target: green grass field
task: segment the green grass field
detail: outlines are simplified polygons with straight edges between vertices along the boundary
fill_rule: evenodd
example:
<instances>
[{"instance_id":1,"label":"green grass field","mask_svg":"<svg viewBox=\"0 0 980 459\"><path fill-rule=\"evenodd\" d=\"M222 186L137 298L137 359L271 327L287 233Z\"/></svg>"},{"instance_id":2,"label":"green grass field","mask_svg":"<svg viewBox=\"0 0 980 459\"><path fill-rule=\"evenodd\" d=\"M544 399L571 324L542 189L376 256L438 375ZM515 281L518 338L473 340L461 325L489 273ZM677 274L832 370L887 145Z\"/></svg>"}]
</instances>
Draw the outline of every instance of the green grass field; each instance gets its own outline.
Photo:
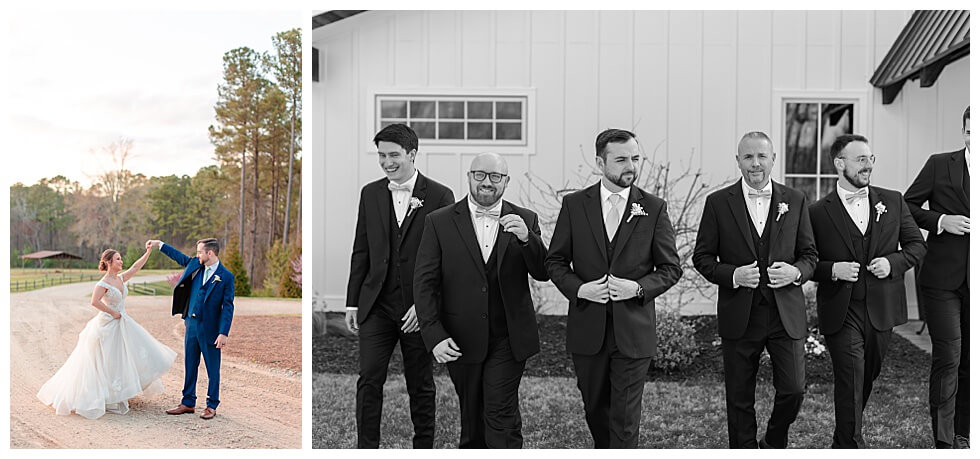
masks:
<instances>
[{"instance_id":1,"label":"green grass field","mask_svg":"<svg viewBox=\"0 0 980 459\"><path fill-rule=\"evenodd\" d=\"M645 387L640 434L640 448L727 448L727 427L723 385L711 383L649 382ZM524 377L521 383L520 396L525 448L590 448L592 444L585 420L579 391L571 378ZM869 448L932 448L927 398L927 381L920 384L902 386L882 384L876 387L865 413L864 435ZM313 376L313 448L351 448L356 447L355 400L356 375L317 373ZM829 448L833 429L833 388L831 384L810 384L802 409L790 432L789 448ZM409 402L403 376L391 374L385 386L381 448L411 448L412 426L408 409ZM458 402L450 380L444 376L436 376L437 390L436 448L457 448L459 433ZM760 382L757 388L757 414L761 437L771 408L773 393L772 384Z\"/></svg>"},{"instance_id":2,"label":"green grass field","mask_svg":"<svg viewBox=\"0 0 980 459\"><path fill-rule=\"evenodd\" d=\"M68 270L56 269L10 268L10 288L12 293L23 292L58 285L81 282L95 282L105 274L95 269L72 269ZM138 275L169 274L176 271L167 269L163 270L144 269L140 271Z\"/></svg>"}]
</instances>

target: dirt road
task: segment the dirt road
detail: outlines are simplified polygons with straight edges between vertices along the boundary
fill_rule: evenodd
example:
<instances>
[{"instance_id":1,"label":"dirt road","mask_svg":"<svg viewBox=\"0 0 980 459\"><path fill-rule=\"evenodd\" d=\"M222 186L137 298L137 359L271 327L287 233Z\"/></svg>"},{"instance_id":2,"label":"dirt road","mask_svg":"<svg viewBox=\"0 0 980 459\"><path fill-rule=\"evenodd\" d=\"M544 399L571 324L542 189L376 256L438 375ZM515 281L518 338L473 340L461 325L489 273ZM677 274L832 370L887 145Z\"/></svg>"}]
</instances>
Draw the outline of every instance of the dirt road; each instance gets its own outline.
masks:
<instances>
[{"instance_id":1,"label":"dirt road","mask_svg":"<svg viewBox=\"0 0 980 459\"><path fill-rule=\"evenodd\" d=\"M78 334L96 311L88 302L94 283L78 283L11 295L10 326L11 387L10 404L11 448L301 448L302 380L300 372L252 362L227 352L222 359L221 404L216 418L208 421L199 418L207 392L207 375L202 363L198 383L198 413L170 417L163 411L179 404L183 378L183 323L179 316L171 316L171 296L148 297L133 296L126 299L126 311L156 338L178 352L177 361L163 379L166 392L152 399L137 398L130 401L130 413L123 415L108 414L96 420L89 420L77 415L57 416L52 408L43 405L35 396L39 388L62 364L75 346ZM301 313L301 302L240 298L236 300L235 316L278 315L296 315ZM163 280L164 276L147 276L133 280L153 282ZM236 331L234 323L230 336L233 347ZM267 346L281 346L268 341Z\"/></svg>"}]
</instances>

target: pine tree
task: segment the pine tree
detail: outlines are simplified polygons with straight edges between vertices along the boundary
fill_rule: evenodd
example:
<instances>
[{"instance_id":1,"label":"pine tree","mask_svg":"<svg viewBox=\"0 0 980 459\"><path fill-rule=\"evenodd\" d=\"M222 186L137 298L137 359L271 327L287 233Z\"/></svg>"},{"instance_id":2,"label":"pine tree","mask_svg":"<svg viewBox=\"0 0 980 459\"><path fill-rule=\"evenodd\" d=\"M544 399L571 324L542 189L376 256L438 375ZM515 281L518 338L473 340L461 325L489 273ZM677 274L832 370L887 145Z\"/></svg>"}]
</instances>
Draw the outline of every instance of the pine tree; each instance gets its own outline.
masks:
<instances>
[{"instance_id":1,"label":"pine tree","mask_svg":"<svg viewBox=\"0 0 980 459\"><path fill-rule=\"evenodd\" d=\"M251 296L251 287L247 272L245 271L243 258L241 254L237 238L232 237L227 245L221 252L223 265L235 276L235 295L238 297L246 297Z\"/></svg>"}]
</instances>

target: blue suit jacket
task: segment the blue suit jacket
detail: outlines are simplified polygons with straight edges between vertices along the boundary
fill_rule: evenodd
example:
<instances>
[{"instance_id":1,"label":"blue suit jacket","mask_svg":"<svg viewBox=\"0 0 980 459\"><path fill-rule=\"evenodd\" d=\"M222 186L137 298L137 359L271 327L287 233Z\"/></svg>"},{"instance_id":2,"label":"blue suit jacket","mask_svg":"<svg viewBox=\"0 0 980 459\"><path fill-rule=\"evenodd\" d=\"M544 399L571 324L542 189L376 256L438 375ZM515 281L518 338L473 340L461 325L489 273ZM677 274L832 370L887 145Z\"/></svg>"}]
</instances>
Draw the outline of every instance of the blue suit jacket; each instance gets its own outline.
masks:
<instances>
[{"instance_id":1,"label":"blue suit jacket","mask_svg":"<svg viewBox=\"0 0 980 459\"><path fill-rule=\"evenodd\" d=\"M202 294L203 298L200 313L201 328L207 341L212 344L219 333L228 336L232 322L234 309L234 275L219 263L215 272L207 283ZM162 244L160 251L185 268L184 272L174 290L172 315L181 314L182 318L186 320L189 308L191 280L203 267L198 258L187 256L167 244Z\"/></svg>"}]
</instances>

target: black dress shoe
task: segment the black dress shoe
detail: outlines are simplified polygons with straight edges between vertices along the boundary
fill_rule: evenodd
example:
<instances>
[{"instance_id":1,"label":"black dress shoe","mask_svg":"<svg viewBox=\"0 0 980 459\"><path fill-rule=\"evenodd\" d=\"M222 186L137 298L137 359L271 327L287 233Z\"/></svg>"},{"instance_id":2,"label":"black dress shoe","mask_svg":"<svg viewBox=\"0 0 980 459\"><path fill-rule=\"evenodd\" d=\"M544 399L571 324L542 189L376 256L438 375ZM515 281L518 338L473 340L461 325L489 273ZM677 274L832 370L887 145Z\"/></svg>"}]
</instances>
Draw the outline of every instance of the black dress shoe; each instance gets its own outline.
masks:
<instances>
[{"instance_id":1,"label":"black dress shoe","mask_svg":"<svg viewBox=\"0 0 980 459\"><path fill-rule=\"evenodd\" d=\"M759 445L759 449L776 449L776 448L766 442L765 437L764 437L759 440L758 445Z\"/></svg>"},{"instance_id":2,"label":"black dress shoe","mask_svg":"<svg viewBox=\"0 0 980 459\"><path fill-rule=\"evenodd\" d=\"M970 445L969 438L961 435L956 435L954 440L955 444L955 449L970 449Z\"/></svg>"},{"instance_id":3,"label":"black dress shoe","mask_svg":"<svg viewBox=\"0 0 980 459\"><path fill-rule=\"evenodd\" d=\"M936 449L953 449L953 445L940 441L936 441L935 448Z\"/></svg>"}]
</instances>

